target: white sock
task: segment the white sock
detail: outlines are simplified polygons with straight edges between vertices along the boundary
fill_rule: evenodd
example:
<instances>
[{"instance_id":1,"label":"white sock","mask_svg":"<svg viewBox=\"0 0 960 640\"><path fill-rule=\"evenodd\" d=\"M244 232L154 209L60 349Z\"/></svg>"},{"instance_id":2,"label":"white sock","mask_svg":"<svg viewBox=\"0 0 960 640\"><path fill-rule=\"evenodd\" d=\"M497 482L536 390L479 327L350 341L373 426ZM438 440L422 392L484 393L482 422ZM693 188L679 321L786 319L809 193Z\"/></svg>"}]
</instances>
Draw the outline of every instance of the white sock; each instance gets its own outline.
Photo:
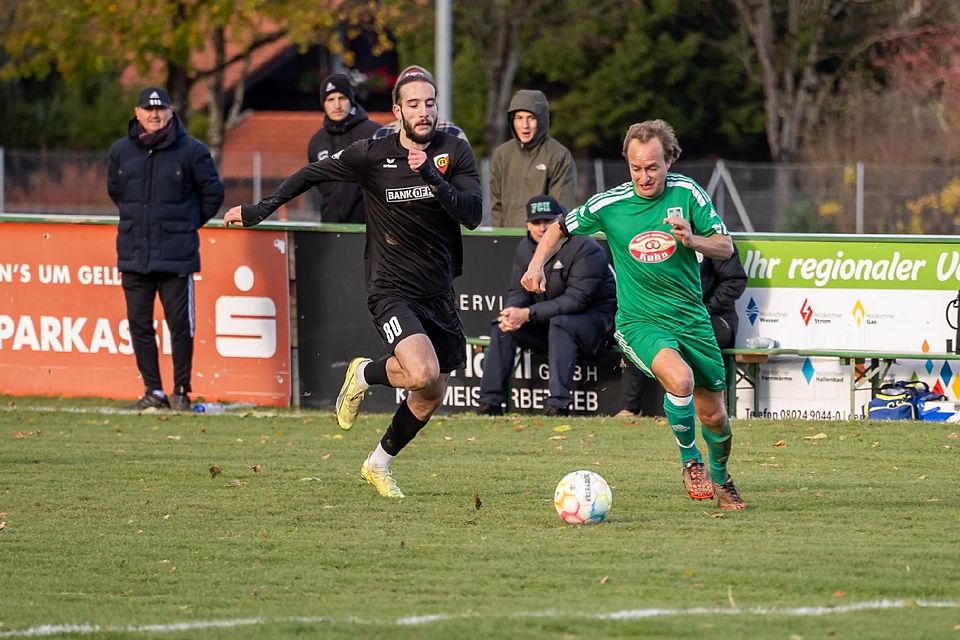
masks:
<instances>
[{"instance_id":1,"label":"white sock","mask_svg":"<svg viewBox=\"0 0 960 640\"><path fill-rule=\"evenodd\" d=\"M367 390L370 385L366 381L364 375L364 371L366 367L370 362L368 361L360 364L356 371L356 379L358 383L362 389Z\"/></svg>"},{"instance_id":2,"label":"white sock","mask_svg":"<svg viewBox=\"0 0 960 640\"><path fill-rule=\"evenodd\" d=\"M163 390L153 390L151 393L157 397L162 399L167 397Z\"/></svg>"},{"instance_id":3,"label":"white sock","mask_svg":"<svg viewBox=\"0 0 960 640\"><path fill-rule=\"evenodd\" d=\"M368 456L368 467L379 472L389 471L390 466L392 461L395 457L386 452L378 442L377 448Z\"/></svg>"}]
</instances>

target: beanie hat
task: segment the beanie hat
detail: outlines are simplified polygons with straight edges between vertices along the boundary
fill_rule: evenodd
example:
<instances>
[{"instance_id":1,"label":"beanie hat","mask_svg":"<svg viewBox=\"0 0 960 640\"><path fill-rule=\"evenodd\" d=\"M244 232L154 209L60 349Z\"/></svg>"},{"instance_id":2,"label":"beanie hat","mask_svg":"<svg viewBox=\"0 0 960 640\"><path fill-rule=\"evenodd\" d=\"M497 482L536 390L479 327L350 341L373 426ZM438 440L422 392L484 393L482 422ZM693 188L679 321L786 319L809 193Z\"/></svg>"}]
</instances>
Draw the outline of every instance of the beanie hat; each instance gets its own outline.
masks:
<instances>
[{"instance_id":1,"label":"beanie hat","mask_svg":"<svg viewBox=\"0 0 960 640\"><path fill-rule=\"evenodd\" d=\"M322 83L321 96L321 100L324 102L330 93L339 92L346 96L352 105L356 105L355 97L353 89L347 76L343 74L334 74L324 79Z\"/></svg>"},{"instance_id":2,"label":"beanie hat","mask_svg":"<svg viewBox=\"0 0 960 640\"><path fill-rule=\"evenodd\" d=\"M432 85L436 90L436 84L432 74L422 67L415 65L411 65L404 69L398 76L392 92L393 103L398 104L400 87L405 84L416 81L424 81Z\"/></svg>"}]
</instances>

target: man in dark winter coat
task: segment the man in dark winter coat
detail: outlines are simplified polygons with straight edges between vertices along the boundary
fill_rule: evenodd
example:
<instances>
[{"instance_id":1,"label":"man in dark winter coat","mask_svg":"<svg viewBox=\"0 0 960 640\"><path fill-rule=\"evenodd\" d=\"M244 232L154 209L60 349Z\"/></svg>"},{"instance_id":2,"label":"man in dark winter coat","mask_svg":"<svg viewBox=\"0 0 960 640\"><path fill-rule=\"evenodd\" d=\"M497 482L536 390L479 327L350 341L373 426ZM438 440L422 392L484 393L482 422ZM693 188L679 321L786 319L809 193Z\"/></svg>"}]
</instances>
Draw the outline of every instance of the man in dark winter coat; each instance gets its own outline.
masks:
<instances>
[{"instance_id":1,"label":"man in dark winter coat","mask_svg":"<svg viewBox=\"0 0 960 640\"><path fill-rule=\"evenodd\" d=\"M500 416L517 346L547 354L550 372L549 393L543 412L547 415L566 415L569 411L575 370L579 357L595 357L604 353L613 328L616 309L615 281L605 250L590 236L573 236L546 263L547 282L544 294L531 294L519 283L543 234L565 211L555 199L549 196L534 196L527 204L527 237L520 242L515 253L509 293L492 333L484 361L477 413Z\"/></svg>"},{"instance_id":2,"label":"man in dark winter coat","mask_svg":"<svg viewBox=\"0 0 960 640\"><path fill-rule=\"evenodd\" d=\"M733 254L727 259L703 259L700 263L700 272L703 300L709 314L718 345L722 349L734 347L738 325L738 319L735 304L746 288L747 276L743 268L735 243ZM622 381L625 407L617 416L624 417L635 415L664 416L662 401L664 390L656 380L646 376L625 359Z\"/></svg>"},{"instance_id":3,"label":"man in dark winter coat","mask_svg":"<svg viewBox=\"0 0 960 640\"><path fill-rule=\"evenodd\" d=\"M356 141L369 138L377 131L379 125L369 120L366 112L356 101L352 87L347 76L342 74L328 76L322 83L322 97L325 116L323 127L316 132L308 142L308 162L320 161L337 153ZM365 223L366 219L361 186L348 182L318 183L315 188L321 198L320 205L322 222Z\"/></svg>"},{"instance_id":4,"label":"man in dark winter coat","mask_svg":"<svg viewBox=\"0 0 960 640\"><path fill-rule=\"evenodd\" d=\"M141 410L169 408L183 412L190 409L191 376L195 319L193 273L200 271L199 238L198 229L217 214L224 198L224 188L207 146L188 135L173 109L169 96L162 88L150 87L141 92L126 136L116 141L110 149L107 184L109 195L119 208L119 221L116 245L134 354L146 391L134 407ZM162 386L154 324L154 304L158 294L170 329L174 374L174 392L168 400Z\"/></svg>"}]
</instances>

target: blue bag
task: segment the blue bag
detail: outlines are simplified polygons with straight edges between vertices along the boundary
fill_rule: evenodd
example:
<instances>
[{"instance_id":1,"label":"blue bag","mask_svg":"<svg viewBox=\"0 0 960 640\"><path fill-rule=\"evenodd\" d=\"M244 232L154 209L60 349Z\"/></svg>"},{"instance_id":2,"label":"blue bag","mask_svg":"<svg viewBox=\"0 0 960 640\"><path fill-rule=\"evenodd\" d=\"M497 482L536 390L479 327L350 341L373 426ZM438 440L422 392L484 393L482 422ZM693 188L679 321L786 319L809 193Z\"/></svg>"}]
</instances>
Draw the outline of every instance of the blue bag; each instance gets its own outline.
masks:
<instances>
[{"instance_id":1,"label":"blue bag","mask_svg":"<svg viewBox=\"0 0 960 640\"><path fill-rule=\"evenodd\" d=\"M924 381L899 381L882 385L865 408L865 418L873 420L913 420L922 414L923 404L927 399L938 395L930 393L928 386Z\"/></svg>"}]
</instances>

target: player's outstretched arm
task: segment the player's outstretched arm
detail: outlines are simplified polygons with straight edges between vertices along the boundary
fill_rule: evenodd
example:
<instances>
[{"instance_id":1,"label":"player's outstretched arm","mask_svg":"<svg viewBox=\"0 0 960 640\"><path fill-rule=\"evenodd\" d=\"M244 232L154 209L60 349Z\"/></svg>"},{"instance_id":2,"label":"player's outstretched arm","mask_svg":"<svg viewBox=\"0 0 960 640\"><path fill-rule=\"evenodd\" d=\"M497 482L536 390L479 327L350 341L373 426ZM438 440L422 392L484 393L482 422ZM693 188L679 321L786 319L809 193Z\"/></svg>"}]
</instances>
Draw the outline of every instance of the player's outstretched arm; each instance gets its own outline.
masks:
<instances>
[{"instance_id":1,"label":"player's outstretched arm","mask_svg":"<svg viewBox=\"0 0 960 640\"><path fill-rule=\"evenodd\" d=\"M547 259L556 253L566 240L567 236L559 221L549 227L542 237L521 281L522 286L527 290L536 293L545 291L546 280L543 268Z\"/></svg>"}]
</instances>

